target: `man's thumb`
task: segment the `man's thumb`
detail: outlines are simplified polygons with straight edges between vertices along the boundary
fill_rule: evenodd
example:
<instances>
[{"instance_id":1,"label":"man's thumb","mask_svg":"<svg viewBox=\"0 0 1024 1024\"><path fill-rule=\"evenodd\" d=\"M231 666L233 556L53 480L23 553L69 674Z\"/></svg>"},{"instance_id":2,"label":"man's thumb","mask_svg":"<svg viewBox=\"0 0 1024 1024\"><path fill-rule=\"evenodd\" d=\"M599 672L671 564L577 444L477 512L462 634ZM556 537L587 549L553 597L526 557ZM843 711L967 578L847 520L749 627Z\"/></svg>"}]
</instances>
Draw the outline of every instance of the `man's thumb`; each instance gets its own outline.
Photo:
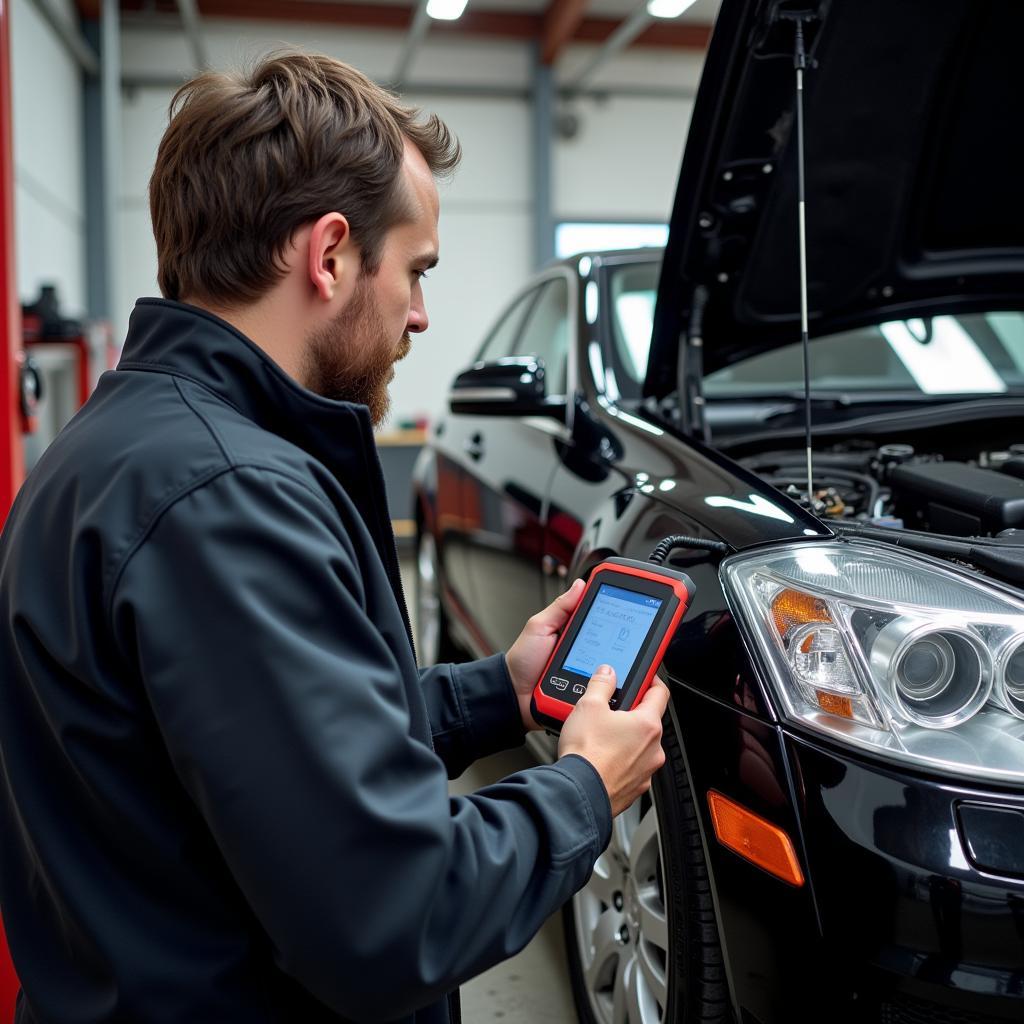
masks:
<instances>
[{"instance_id":1,"label":"man's thumb","mask_svg":"<svg viewBox=\"0 0 1024 1024\"><path fill-rule=\"evenodd\" d=\"M557 598L555 603L566 612L572 612L578 604L583 588L585 582L581 579L577 579L573 583L564 593Z\"/></svg>"},{"instance_id":2,"label":"man's thumb","mask_svg":"<svg viewBox=\"0 0 1024 1024\"><path fill-rule=\"evenodd\" d=\"M616 689L616 675L614 670L609 664L599 665L592 676L587 688L587 694L598 698L606 702L612 697Z\"/></svg>"},{"instance_id":3,"label":"man's thumb","mask_svg":"<svg viewBox=\"0 0 1024 1024\"><path fill-rule=\"evenodd\" d=\"M530 623L544 632L558 631L563 628L579 602L583 589L583 580L577 579L570 588L534 616Z\"/></svg>"}]
</instances>

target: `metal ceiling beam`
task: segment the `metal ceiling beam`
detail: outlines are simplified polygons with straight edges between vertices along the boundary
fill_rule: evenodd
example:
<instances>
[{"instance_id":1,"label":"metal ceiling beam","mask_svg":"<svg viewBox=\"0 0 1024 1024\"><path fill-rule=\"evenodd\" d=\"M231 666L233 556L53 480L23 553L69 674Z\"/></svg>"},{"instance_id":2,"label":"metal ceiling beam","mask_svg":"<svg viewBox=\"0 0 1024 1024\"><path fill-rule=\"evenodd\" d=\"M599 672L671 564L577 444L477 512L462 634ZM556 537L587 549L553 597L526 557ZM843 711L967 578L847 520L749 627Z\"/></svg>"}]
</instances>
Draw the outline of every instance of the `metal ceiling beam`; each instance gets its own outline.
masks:
<instances>
[{"instance_id":1,"label":"metal ceiling beam","mask_svg":"<svg viewBox=\"0 0 1024 1024\"><path fill-rule=\"evenodd\" d=\"M404 93L415 96L528 101L533 95L533 90L527 86L507 85L409 81L404 86ZM606 100L610 97L663 100L686 100L695 98L695 89L683 87L612 85L574 90L555 88L556 95L560 98ZM134 74L125 74L121 85L127 90L151 88L165 90L175 90L187 81L181 75L165 74Z\"/></svg>"},{"instance_id":2,"label":"metal ceiling beam","mask_svg":"<svg viewBox=\"0 0 1024 1024\"><path fill-rule=\"evenodd\" d=\"M392 77L392 84L394 88L401 88L418 49L429 28L430 19L427 13L427 0L419 0L412 17L412 21L407 34Z\"/></svg>"},{"instance_id":3,"label":"metal ceiling beam","mask_svg":"<svg viewBox=\"0 0 1024 1024\"><path fill-rule=\"evenodd\" d=\"M646 0L643 0L639 7L613 32L577 75L565 84L569 92L576 92L592 77L594 73L612 57L624 49L645 31L654 19L647 11Z\"/></svg>"},{"instance_id":4,"label":"metal ceiling beam","mask_svg":"<svg viewBox=\"0 0 1024 1024\"><path fill-rule=\"evenodd\" d=\"M196 0L177 0L178 6L192 53L194 63L199 71L205 71L209 65L202 33L198 8Z\"/></svg>"},{"instance_id":5,"label":"metal ceiling beam","mask_svg":"<svg viewBox=\"0 0 1024 1024\"><path fill-rule=\"evenodd\" d=\"M588 0L551 0L543 19L540 41L540 62L546 66L553 66L566 44L570 41L583 20Z\"/></svg>"},{"instance_id":6,"label":"metal ceiling beam","mask_svg":"<svg viewBox=\"0 0 1024 1024\"><path fill-rule=\"evenodd\" d=\"M295 0L285 3L280 0L202 0L202 19L240 19L371 28L408 32L414 13L415 7L390 3L374 4L344 0ZM544 15L526 12L475 9L470 6L457 21L436 21L430 31L440 37L483 36L530 41L538 39L543 29ZM657 19L635 40L634 45L700 51L706 50L711 32L711 25ZM603 43L621 26L621 19L585 15L572 36L572 43ZM140 25L176 28L181 24L176 14L159 11L124 10L123 26ZM98 0L75 0L82 17L98 18ZM125 0L137 4L141 0Z\"/></svg>"},{"instance_id":7,"label":"metal ceiling beam","mask_svg":"<svg viewBox=\"0 0 1024 1024\"><path fill-rule=\"evenodd\" d=\"M636 46L686 49L702 52L706 51L712 33L712 25L664 19L653 19L634 42ZM573 39L573 43L588 42L605 42L620 25L620 21L613 19L588 17L583 20Z\"/></svg>"},{"instance_id":8,"label":"metal ceiling beam","mask_svg":"<svg viewBox=\"0 0 1024 1024\"><path fill-rule=\"evenodd\" d=\"M71 23L57 7L53 0L33 0L34 6L58 37L68 53L88 75L95 76L99 75L99 61L96 52L88 43L77 28Z\"/></svg>"}]
</instances>

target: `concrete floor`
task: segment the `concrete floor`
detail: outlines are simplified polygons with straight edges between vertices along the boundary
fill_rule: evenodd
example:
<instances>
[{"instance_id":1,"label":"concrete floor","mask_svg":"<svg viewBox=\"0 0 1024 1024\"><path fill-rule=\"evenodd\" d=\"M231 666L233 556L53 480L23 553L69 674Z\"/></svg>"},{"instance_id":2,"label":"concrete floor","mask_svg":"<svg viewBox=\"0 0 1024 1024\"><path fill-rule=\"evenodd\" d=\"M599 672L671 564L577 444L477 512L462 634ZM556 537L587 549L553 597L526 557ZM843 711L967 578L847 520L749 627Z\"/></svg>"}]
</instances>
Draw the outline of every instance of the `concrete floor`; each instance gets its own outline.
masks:
<instances>
[{"instance_id":1,"label":"concrete floor","mask_svg":"<svg viewBox=\"0 0 1024 1024\"><path fill-rule=\"evenodd\" d=\"M577 1020L566 967L561 916L555 913L522 952L465 984L461 990L463 1020L468 1024L499 1021L503 1024L568 1024ZM449 786L453 794L469 793L535 763L525 748L498 754L476 763ZM403 583L410 606L410 614L415 620L413 564L411 556L404 553L401 560Z\"/></svg>"}]
</instances>

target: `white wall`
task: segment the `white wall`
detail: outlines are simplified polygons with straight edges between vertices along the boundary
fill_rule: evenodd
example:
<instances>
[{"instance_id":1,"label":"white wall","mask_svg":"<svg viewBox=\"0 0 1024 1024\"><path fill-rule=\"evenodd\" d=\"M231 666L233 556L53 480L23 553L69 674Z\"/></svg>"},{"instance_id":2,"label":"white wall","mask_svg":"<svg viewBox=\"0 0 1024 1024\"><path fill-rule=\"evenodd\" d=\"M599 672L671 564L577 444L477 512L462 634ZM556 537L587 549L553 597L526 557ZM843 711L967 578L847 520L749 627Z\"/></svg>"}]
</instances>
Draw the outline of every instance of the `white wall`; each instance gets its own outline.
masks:
<instances>
[{"instance_id":1,"label":"white wall","mask_svg":"<svg viewBox=\"0 0 1024 1024\"><path fill-rule=\"evenodd\" d=\"M393 421L440 412L451 376L468 362L491 321L532 270L531 143L530 107L525 99L419 96L408 94L408 101L438 113L459 137L464 149L463 163L452 184L442 187L441 261L425 285L431 325L399 368L392 387ZM603 102L586 99L571 104L580 121L580 133L572 140L554 140L553 199L556 214L560 219L665 220L670 211L691 104L688 100L640 99L614 96ZM125 94L118 308L124 310L123 328L135 297L156 292L154 250L145 191L172 90L143 86ZM239 66L278 46L297 45L333 55L384 81L392 75L404 35L397 33L268 23L206 20L203 32L213 67ZM526 89L531 78L531 56L526 44L508 41L432 39L428 34L409 75L411 81L498 85ZM657 85L688 89L696 85L701 59L678 51L626 53L601 70L591 84ZM191 56L181 34L130 27L123 34L124 75L192 74ZM567 52L562 73L570 75L594 50L581 45Z\"/></svg>"},{"instance_id":2,"label":"white wall","mask_svg":"<svg viewBox=\"0 0 1024 1024\"><path fill-rule=\"evenodd\" d=\"M553 156L553 208L558 220L609 220L668 221L693 104L691 98L639 98L610 92L604 97L587 96L559 104L559 111L574 114L579 128L575 137L556 139ZM584 84L591 90L644 87L695 94L703 64L703 55L686 51L643 48L626 51L600 67ZM595 46L575 45L568 47L558 64L560 81L573 83L595 53Z\"/></svg>"},{"instance_id":3,"label":"white wall","mask_svg":"<svg viewBox=\"0 0 1024 1024\"><path fill-rule=\"evenodd\" d=\"M23 302L35 299L42 283L56 283L64 313L81 316L86 306L84 186L82 116L82 84L79 69L29 0L14 0L11 10L12 92L15 177L15 213L17 289ZM70 20L73 16L72 0L60 0L61 12Z\"/></svg>"}]
</instances>

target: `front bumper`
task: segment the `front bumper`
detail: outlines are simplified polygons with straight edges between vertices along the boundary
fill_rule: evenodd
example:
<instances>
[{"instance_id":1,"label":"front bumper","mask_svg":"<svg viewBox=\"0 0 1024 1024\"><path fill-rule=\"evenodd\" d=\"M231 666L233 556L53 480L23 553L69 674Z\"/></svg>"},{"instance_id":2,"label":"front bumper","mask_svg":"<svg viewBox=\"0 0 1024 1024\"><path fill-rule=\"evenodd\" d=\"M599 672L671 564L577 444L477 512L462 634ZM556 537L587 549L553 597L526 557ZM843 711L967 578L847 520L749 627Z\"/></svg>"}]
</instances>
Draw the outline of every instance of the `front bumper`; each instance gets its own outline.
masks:
<instances>
[{"instance_id":1,"label":"front bumper","mask_svg":"<svg viewBox=\"0 0 1024 1024\"><path fill-rule=\"evenodd\" d=\"M886 768L787 735L784 742L801 808L805 853L825 944L835 965L859 964L853 976L842 970L850 1002L867 999L894 1021L928 1009L932 1024L947 1020L1024 1020L1024 850L1005 849L997 857L1002 874L980 869L971 861L972 851L991 850L999 845L986 830L986 815L964 814L963 810L994 808L1024 814L1024 796Z\"/></svg>"},{"instance_id":2,"label":"front bumper","mask_svg":"<svg viewBox=\"0 0 1024 1024\"><path fill-rule=\"evenodd\" d=\"M696 803L699 807L724 952L738 1018L746 1024L819 1020L903 1024L985 1024L1024 1020L1024 850L1019 851L1020 876L980 869L970 860L970 850L1012 866L1015 852L978 833L978 818L972 819L971 845L965 841L964 804L1024 810L1024 795L894 769L808 739L686 689L675 692L675 716L683 735ZM713 787L784 828L795 842L808 882L796 890L717 844L709 819L706 794Z\"/></svg>"}]
</instances>

